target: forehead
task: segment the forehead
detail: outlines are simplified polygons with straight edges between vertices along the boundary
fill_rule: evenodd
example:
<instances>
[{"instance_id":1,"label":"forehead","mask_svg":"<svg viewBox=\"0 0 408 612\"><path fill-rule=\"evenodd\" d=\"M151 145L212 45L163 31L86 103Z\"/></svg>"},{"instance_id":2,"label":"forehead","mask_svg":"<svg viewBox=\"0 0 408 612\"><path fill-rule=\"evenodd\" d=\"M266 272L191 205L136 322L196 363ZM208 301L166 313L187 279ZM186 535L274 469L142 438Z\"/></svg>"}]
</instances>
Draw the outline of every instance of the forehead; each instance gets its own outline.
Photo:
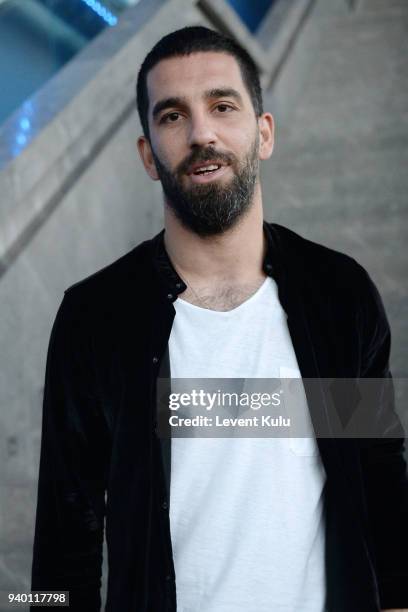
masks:
<instances>
[{"instance_id":1,"label":"forehead","mask_svg":"<svg viewBox=\"0 0 408 612\"><path fill-rule=\"evenodd\" d=\"M243 98L250 103L250 98L243 81L240 68L237 61L232 55L221 52L199 52L186 56L173 57L162 60L154 66L147 76L147 85L150 109L161 98L181 96L192 101L199 99L204 92L212 88L224 87L231 87L239 91Z\"/></svg>"}]
</instances>

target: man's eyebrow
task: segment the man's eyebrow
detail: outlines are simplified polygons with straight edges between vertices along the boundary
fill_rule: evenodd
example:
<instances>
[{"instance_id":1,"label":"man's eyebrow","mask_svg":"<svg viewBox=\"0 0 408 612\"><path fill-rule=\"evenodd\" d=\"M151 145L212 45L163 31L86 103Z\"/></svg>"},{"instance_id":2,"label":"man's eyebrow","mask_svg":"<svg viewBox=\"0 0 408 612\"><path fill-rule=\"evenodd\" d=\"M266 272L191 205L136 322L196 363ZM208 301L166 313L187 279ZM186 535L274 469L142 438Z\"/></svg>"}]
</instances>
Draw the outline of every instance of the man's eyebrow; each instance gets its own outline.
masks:
<instances>
[{"instance_id":1,"label":"man's eyebrow","mask_svg":"<svg viewBox=\"0 0 408 612\"><path fill-rule=\"evenodd\" d=\"M222 88L213 88L204 92L203 97L208 100L211 99L222 98L226 97L233 98L239 103L242 104L243 102L241 94L235 89L228 87ZM185 98L178 96L173 96L158 101L154 106L152 112L153 119L155 119L160 112L167 108L176 107L182 107L187 105Z\"/></svg>"},{"instance_id":2,"label":"man's eyebrow","mask_svg":"<svg viewBox=\"0 0 408 612\"><path fill-rule=\"evenodd\" d=\"M175 107L185 106L186 102L184 98L176 96L177 97L170 97L160 100L155 104L153 108L152 113L153 118L156 118L159 113L166 108Z\"/></svg>"},{"instance_id":3,"label":"man's eyebrow","mask_svg":"<svg viewBox=\"0 0 408 612\"><path fill-rule=\"evenodd\" d=\"M214 88L209 90L204 93L204 97L207 99L220 98L229 97L234 99L242 105L243 101L241 94L233 88L229 87L223 87L221 88Z\"/></svg>"}]
</instances>

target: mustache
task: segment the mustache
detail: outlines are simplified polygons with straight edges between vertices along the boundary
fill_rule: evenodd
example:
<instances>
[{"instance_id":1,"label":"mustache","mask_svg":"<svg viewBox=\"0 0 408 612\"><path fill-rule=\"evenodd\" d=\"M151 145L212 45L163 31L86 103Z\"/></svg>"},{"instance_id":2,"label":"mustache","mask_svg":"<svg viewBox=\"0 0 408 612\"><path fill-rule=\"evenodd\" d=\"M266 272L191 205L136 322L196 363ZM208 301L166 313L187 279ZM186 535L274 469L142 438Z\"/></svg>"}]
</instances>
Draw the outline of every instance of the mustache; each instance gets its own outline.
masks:
<instances>
[{"instance_id":1,"label":"mustache","mask_svg":"<svg viewBox=\"0 0 408 612\"><path fill-rule=\"evenodd\" d=\"M212 161L218 162L226 164L234 164L237 160L235 156L231 154L223 152L218 151L213 147L208 147L205 149L198 149L194 151L184 160L179 165L177 169L177 173L183 174L187 172L192 165L198 163Z\"/></svg>"}]
</instances>

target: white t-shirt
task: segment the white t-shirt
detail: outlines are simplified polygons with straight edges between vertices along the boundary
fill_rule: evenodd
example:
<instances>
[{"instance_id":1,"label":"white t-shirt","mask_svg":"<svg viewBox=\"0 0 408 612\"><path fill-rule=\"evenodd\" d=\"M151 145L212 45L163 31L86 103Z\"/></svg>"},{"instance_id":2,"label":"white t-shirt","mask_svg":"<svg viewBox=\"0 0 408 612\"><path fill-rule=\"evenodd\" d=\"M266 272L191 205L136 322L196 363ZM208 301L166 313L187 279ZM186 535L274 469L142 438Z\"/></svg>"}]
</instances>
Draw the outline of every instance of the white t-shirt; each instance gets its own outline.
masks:
<instances>
[{"instance_id":1,"label":"white t-shirt","mask_svg":"<svg viewBox=\"0 0 408 612\"><path fill-rule=\"evenodd\" d=\"M314 438L192 438L172 438L170 504L170 523L176 578L177 606L179 612L323 612L325 596L323 489L326 476ZM279 301L275 281L268 277L256 293L235 309L224 312L208 310L191 304L179 298L174 304L176 312L169 343L171 378L301 378L287 325L286 315Z\"/></svg>"}]
</instances>

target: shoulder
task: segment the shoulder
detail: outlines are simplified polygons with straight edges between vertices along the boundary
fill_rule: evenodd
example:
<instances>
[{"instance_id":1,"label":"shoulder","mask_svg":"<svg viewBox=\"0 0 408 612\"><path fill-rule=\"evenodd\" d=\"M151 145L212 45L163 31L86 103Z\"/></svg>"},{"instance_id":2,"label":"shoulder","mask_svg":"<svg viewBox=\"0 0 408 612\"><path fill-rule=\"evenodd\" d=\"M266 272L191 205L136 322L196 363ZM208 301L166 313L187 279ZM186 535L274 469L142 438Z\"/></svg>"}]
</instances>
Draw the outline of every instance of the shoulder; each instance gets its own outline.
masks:
<instances>
[{"instance_id":1,"label":"shoulder","mask_svg":"<svg viewBox=\"0 0 408 612\"><path fill-rule=\"evenodd\" d=\"M69 286L64 290L64 300L72 304L77 304L86 309L87 307L107 312L115 308L119 305L125 306L128 302L134 301L149 293L153 277L153 251L157 249L164 229L155 236L138 244L131 250L109 264Z\"/></svg>"},{"instance_id":2,"label":"shoulder","mask_svg":"<svg viewBox=\"0 0 408 612\"><path fill-rule=\"evenodd\" d=\"M137 275L146 273L146 266L148 263L148 251L152 240L146 240L135 247L114 261L88 276L83 278L66 288L64 293L71 297L83 295L96 294L117 289L124 283L132 278L136 278Z\"/></svg>"},{"instance_id":3,"label":"shoulder","mask_svg":"<svg viewBox=\"0 0 408 612\"><path fill-rule=\"evenodd\" d=\"M316 284L322 289L333 290L352 291L359 295L371 290L372 281L366 269L354 258L347 254L306 238L286 227L275 223L266 224L277 240L281 254L289 266L291 273L295 274L302 283L310 288Z\"/></svg>"},{"instance_id":4,"label":"shoulder","mask_svg":"<svg viewBox=\"0 0 408 612\"><path fill-rule=\"evenodd\" d=\"M62 321L73 330L74 326L80 334L79 327L83 331L102 326L109 328L114 320L118 326L120 318L135 308L141 307L143 297L149 294L153 276L151 251L158 236L139 244L131 250L109 264L69 286L65 290L57 315L57 320Z\"/></svg>"},{"instance_id":5,"label":"shoulder","mask_svg":"<svg viewBox=\"0 0 408 612\"><path fill-rule=\"evenodd\" d=\"M378 288L367 270L355 259L349 255L305 238L292 230L277 224L266 224L274 234L282 255L288 266L288 273L294 276L297 284L303 294L304 299L316 306L322 303L328 305L332 313L336 312L338 316L351 316L356 322L366 343L370 344L384 342L390 335L390 328L383 302Z\"/></svg>"}]
</instances>

